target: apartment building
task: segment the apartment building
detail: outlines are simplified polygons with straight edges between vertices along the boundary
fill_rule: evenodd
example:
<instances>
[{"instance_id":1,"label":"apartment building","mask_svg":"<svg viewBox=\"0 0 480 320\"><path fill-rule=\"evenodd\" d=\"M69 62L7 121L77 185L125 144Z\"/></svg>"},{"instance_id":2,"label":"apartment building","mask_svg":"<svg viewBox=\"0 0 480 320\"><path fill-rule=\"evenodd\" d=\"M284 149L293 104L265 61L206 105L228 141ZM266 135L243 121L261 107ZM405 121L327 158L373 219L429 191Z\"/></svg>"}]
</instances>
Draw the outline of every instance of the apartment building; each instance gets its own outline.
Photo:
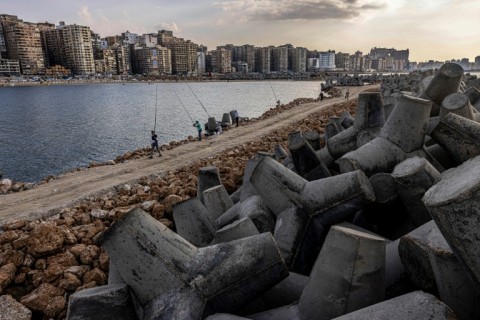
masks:
<instances>
[{"instance_id":1,"label":"apartment building","mask_svg":"<svg viewBox=\"0 0 480 320\"><path fill-rule=\"evenodd\" d=\"M270 48L266 47L262 48L255 48L255 72L264 73L270 73L271 71L271 63Z\"/></svg>"},{"instance_id":2,"label":"apartment building","mask_svg":"<svg viewBox=\"0 0 480 320\"><path fill-rule=\"evenodd\" d=\"M118 70L116 55L116 54L115 50L111 49L104 49L99 52L99 56L98 59L95 59L95 71L96 73L107 74L117 74Z\"/></svg>"},{"instance_id":3,"label":"apartment building","mask_svg":"<svg viewBox=\"0 0 480 320\"><path fill-rule=\"evenodd\" d=\"M18 60L4 59L3 60L0 56L0 76L17 76L21 74L20 65Z\"/></svg>"},{"instance_id":4,"label":"apartment building","mask_svg":"<svg viewBox=\"0 0 480 320\"><path fill-rule=\"evenodd\" d=\"M274 72L288 72L288 48L284 47L271 47L271 71Z\"/></svg>"},{"instance_id":5,"label":"apartment building","mask_svg":"<svg viewBox=\"0 0 480 320\"><path fill-rule=\"evenodd\" d=\"M197 73L198 71L197 51L199 46L191 41L180 38L174 37L172 31L164 30L160 30L158 33L158 44L163 47L167 48L171 50L171 58L172 74L188 74Z\"/></svg>"},{"instance_id":6,"label":"apartment building","mask_svg":"<svg viewBox=\"0 0 480 320\"><path fill-rule=\"evenodd\" d=\"M6 48L6 58L19 61L20 69L22 74L30 75L43 74L45 73L45 61L43 53L40 34L40 30L37 24L26 22L17 18L17 16L5 15L0 15L0 23L2 26L4 40Z\"/></svg>"},{"instance_id":7,"label":"apartment building","mask_svg":"<svg viewBox=\"0 0 480 320\"><path fill-rule=\"evenodd\" d=\"M327 50L329 51L319 52L319 68L322 70L332 70L336 68L335 59L335 51L331 50Z\"/></svg>"},{"instance_id":8,"label":"apartment building","mask_svg":"<svg viewBox=\"0 0 480 320\"><path fill-rule=\"evenodd\" d=\"M296 48L289 48L289 56L291 60L291 68L290 70L295 73L304 73L306 72L307 60L307 49L305 48L298 47Z\"/></svg>"},{"instance_id":9,"label":"apartment building","mask_svg":"<svg viewBox=\"0 0 480 320\"><path fill-rule=\"evenodd\" d=\"M210 52L211 60L211 71L214 72L223 74L232 72L232 65L231 50L222 48L223 49L213 50Z\"/></svg>"},{"instance_id":10,"label":"apartment building","mask_svg":"<svg viewBox=\"0 0 480 320\"><path fill-rule=\"evenodd\" d=\"M117 66L117 74L126 75L131 73L132 69L130 57L130 53L128 45L124 45L121 41L119 43L115 43L110 47L114 50Z\"/></svg>"},{"instance_id":11,"label":"apartment building","mask_svg":"<svg viewBox=\"0 0 480 320\"><path fill-rule=\"evenodd\" d=\"M337 69L344 70L350 70L350 54L348 53L344 53L340 52L335 54L335 65Z\"/></svg>"},{"instance_id":12,"label":"apartment building","mask_svg":"<svg viewBox=\"0 0 480 320\"><path fill-rule=\"evenodd\" d=\"M56 29L45 31L46 45L50 63L52 65L60 65L70 69L72 73L82 75L95 73L95 66L93 45L92 38L92 34L90 28L86 26L75 25L67 25L63 22L60 22ZM98 47L98 51L100 51L100 44Z\"/></svg>"},{"instance_id":13,"label":"apartment building","mask_svg":"<svg viewBox=\"0 0 480 320\"><path fill-rule=\"evenodd\" d=\"M171 50L167 48L158 45L152 48L150 47L136 47L134 51L134 73L148 75L154 75L152 76L167 74L172 74L171 54Z\"/></svg>"}]
</instances>

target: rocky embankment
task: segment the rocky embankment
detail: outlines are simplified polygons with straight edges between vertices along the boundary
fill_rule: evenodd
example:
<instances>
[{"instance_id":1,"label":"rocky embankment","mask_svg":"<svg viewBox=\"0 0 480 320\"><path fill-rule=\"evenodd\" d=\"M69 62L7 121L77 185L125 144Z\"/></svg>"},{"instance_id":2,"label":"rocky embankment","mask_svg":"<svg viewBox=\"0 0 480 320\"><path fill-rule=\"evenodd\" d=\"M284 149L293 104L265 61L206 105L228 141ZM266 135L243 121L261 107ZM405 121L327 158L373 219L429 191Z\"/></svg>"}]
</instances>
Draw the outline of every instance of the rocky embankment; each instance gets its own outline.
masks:
<instances>
[{"instance_id":1,"label":"rocky embankment","mask_svg":"<svg viewBox=\"0 0 480 320\"><path fill-rule=\"evenodd\" d=\"M35 319L62 319L66 317L67 303L70 295L80 290L107 284L109 259L107 254L97 242L102 233L112 224L133 208L140 208L170 228L175 229L172 217L172 206L197 195L197 177L199 168L209 166L217 166L223 184L230 194L241 186L246 162L259 151L273 151L277 144L287 147L288 133L297 130L306 131L315 130L322 134L330 117L337 116L347 111L353 114L356 108L356 101L351 100L328 107L304 120L287 126L255 140L226 150L222 153L208 158L197 160L193 164L168 173L162 176L144 176L134 183L123 184L107 192L93 196L77 205L63 208L61 213L43 220L30 221L19 220L3 225L0 232L0 305L9 307L11 314L27 314L31 311ZM290 103L270 110L260 117L249 121L257 122L304 103L311 102L313 99L298 99ZM90 164L93 166L113 164L147 156L148 149L139 149L102 164ZM22 187L22 183L9 181L6 185L4 178L1 188L4 193L24 190L33 186ZM165 150L170 150L180 145L196 141L192 136L185 140L172 142L161 147ZM333 97L338 96L341 92L334 88L329 94ZM10 297L21 303L16 304Z\"/></svg>"}]
</instances>

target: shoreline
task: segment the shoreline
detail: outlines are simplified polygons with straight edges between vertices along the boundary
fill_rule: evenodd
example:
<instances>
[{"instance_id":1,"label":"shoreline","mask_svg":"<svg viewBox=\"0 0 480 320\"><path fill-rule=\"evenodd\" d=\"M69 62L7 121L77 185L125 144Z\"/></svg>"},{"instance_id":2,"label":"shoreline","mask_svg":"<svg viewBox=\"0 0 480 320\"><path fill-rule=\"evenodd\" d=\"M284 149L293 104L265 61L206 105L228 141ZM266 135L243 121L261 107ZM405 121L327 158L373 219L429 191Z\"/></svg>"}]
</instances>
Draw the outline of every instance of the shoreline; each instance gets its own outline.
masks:
<instances>
[{"instance_id":1,"label":"shoreline","mask_svg":"<svg viewBox=\"0 0 480 320\"><path fill-rule=\"evenodd\" d=\"M99 162L97 161L92 161L89 163L82 166L72 168L56 175L49 175L42 178L41 180L34 182L19 181L11 179L7 176L2 176L0 171L0 197L11 192L20 192L25 191L59 178L63 175L79 171L87 170L90 168L105 166L114 165L128 161L137 159L141 157L146 157L150 150L149 145L128 151L122 154L115 156L115 158ZM181 140L172 140L159 146L161 151L172 150L177 147L187 143L193 143L197 141L196 137L189 135ZM299 101L304 103L307 101L309 102L318 101L318 99L306 98L299 98L282 105L282 110L287 110L299 105ZM274 106L258 117L249 119L247 122L253 121L260 121L275 115L279 108ZM325 98L325 102L334 97L340 97L341 94L338 89L332 88L330 91L330 97ZM1 183L4 179L11 180L11 186L7 187ZM235 128L233 126L224 129L224 133ZM212 139L212 137L208 137L207 139Z\"/></svg>"}]
</instances>

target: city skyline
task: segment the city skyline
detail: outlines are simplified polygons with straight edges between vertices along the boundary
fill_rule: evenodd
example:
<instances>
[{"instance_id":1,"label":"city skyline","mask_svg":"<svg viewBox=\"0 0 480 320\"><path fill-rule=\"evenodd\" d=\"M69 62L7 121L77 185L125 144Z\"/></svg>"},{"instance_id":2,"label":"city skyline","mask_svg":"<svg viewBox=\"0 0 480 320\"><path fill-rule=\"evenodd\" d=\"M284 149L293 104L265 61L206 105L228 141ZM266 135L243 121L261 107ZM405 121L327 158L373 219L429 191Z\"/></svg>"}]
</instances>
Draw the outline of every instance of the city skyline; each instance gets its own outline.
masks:
<instances>
[{"instance_id":1,"label":"city skyline","mask_svg":"<svg viewBox=\"0 0 480 320\"><path fill-rule=\"evenodd\" d=\"M381 1L361 0L296 1L244 0L221 1L199 0L194 1L180 0L166 0L162 1L142 0L133 2L105 0L101 1L84 0L83 2L46 0L42 1L11 1L1 0L2 13L16 15L25 21L58 23L63 20L68 24L76 24L88 26L103 37L114 35L127 31L140 34L156 32L161 29L172 30L175 35L208 46L209 50L228 43L237 45L250 44L257 46L280 45L288 43L311 50L345 52L351 54L358 50L367 53L374 47L388 47L398 49L410 49L410 61L445 60L467 58L471 61L480 54L480 50L474 41L480 37L476 14L480 8L480 2L472 0L424 0L413 3L406 0Z\"/></svg>"}]
</instances>

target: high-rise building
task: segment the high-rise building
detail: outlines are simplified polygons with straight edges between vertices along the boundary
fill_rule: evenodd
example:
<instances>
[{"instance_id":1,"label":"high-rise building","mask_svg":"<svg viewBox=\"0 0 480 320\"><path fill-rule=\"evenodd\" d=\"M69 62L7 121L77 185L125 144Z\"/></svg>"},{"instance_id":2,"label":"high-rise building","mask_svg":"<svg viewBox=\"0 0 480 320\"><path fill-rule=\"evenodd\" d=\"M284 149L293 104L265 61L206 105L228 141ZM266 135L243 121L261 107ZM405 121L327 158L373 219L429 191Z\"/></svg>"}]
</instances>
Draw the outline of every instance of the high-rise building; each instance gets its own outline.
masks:
<instances>
[{"instance_id":1,"label":"high-rise building","mask_svg":"<svg viewBox=\"0 0 480 320\"><path fill-rule=\"evenodd\" d=\"M298 47L296 48L290 48L289 51L289 55L291 58L291 71L295 73L305 73L306 71L307 59L307 49L305 48Z\"/></svg>"},{"instance_id":2,"label":"high-rise building","mask_svg":"<svg viewBox=\"0 0 480 320\"><path fill-rule=\"evenodd\" d=\"M222 49L213 50L210 52L211 60L211 64L212 72L221 73L221 74L230 73L232 72L232 67L231 50L226 49L222 48Z\"/></svg>"},{"instance_id":3,"label":"high-rise building","mask_svg":"<svg viewBox=\"0 0 480 320\"><path fill-rule=\"evenodd\" d=\"M116 54L115 50L111 49L104 49L99 52L99 56L98 59L95 59L95 71L96 73L107 74L117 74L118 72L118 68L117 63Z\"/></svg>"},{"instance_id":4,"label":"high-rise building","mask_svg":"<svg viewBox=\"0 0 480 320\"><path fill-rule=\"evenodd\" d=\"M55 28L57 29L45 31L45 38L47 42L47 48L50 64L54 65L56 64L61 65L71 70L72 73L82 75L95 73L95 66L92 39L92 34L90 28L86 26L75 25L66 25L63 21Z\"/></svg>"},{"instance_id":5,"label":"high-rise building","mask_svg":"<svg viewBox=\"0 0 480 320\"><path fill-rule=\"evenodd\" d=\"M336 68L335 61L335 51L331 50L327 50L329 51L320 52L319 55L319 68L323 70L331 70Z\"/></svg>"},{"instance_id":6,"label":"high-rise building","mask_svg":"<svg viewBox=\"0 0 480 320\"><path fill-rule=\"evenodd\" d=\"M147 75L151 75L155 76L165 74L172 74L171 53L170 49L158 45L152 48L150 47L136 47L134 51L134 73Z\"/></svg>"},{"instance_id":7,"label":"high-rise building","mask_svg":"<svg viewBox=\"0 0 480 320\"><path fill-rule=\"evenodd\" d=\"M2 25L4 40L6 47L7 58L14 60L18 60L22 74L32 75L45 73L45 61L43 53L39 28L37 24L26 22L17 18L17 16L6 15L2 14L0 17L0 24Z\"/></svg>"},{"instance_id":8,"label":"high-rise building","mask_svg":"<svg viewBox=\"0 0 480 320\"><path fill-rule=\"evenodd\" d=\"M340 52L335 54L335 64L337 69L340 69L345 71L350 70L350 54Z\"/></svg>"},{"instance_id":9,"label":"high-rise building","mask_svg":"<svg viewBox=\"0 0 480 320\"><path fill-rule=\"evenodd\" d=\"M271 71L271 63L270 48L266 47L262 47L264 48L255 48L255 71L261 73L270 73Z\"/></svg>"},{"instance_id":10,"label":"high-rise building","mask_svg":"<svg viewBox=\"0 0 480 320\"><path fill-rule=\"evenodd\" d=\"M278 72L288 72L288 48L284 47L271 47L271 71Z\"/></svg>"},{"instance_id":11,"label":"high-rise building","mask_svg":"<svg viewBox=\"0 0 480 320\"><path fill-rule=\"evenodd\" d=\"M476 70L480 70L480 56L476 56L474 60L474 67Z\"/></svg>"},{"instance_id":12,"label":"high-rise building","mask_svg":"<svg viewBox=\"0 0 480 320\"><path fill-rule=\"evenodd\" d=\"M189 40L185 40L181 38L174 37L172 31L164 30L160 30L158 33L158 44L171 50L172 70L172 74L186 74L197 73L198 69L197 53L198 45L194 43Z\"/></svg>"},{"instance_id":13,"label":"high-rise building","mask_svg":"<svg viewBox=\"0 0 480 320\"><path fill-rule=\"evenodd\" d=\"M114 50L116 59L117 67L117 74L126 75L131 73L132 69L131 65L130 56L129 46L124 44L120 41L119 43L115 43L110 47Z\"/></svg>"}]
</instances>

